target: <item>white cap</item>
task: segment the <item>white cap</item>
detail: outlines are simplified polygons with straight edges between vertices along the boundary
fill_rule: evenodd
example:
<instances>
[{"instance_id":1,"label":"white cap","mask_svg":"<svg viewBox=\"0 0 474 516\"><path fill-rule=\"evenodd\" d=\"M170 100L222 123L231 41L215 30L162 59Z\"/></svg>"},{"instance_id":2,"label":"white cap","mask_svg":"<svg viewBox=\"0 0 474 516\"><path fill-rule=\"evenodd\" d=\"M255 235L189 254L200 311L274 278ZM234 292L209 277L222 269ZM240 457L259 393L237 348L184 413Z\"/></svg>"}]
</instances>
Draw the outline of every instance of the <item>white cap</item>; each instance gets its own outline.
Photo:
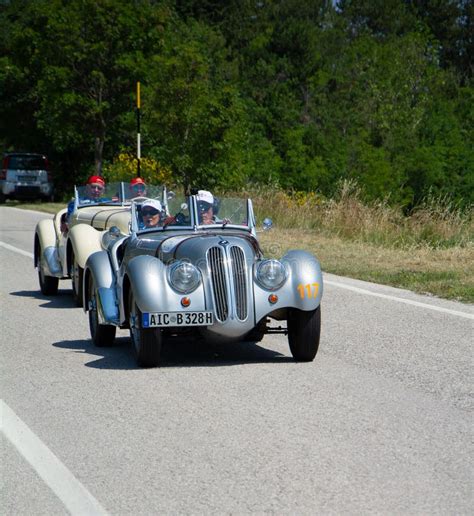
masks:
<instances>
[{"instance_id":1,"label":"white cap","mask_svg":"<svg viewBox=\"0 0 474 516\"><path fill-rule=\"evenodd\" d=\"M214 205L214 198L212 194L208 191L204 190L199 190L197 195L196 197L197 201L202 201L212 205L213 203Z\"/></svg>"},{"instance_id":2,"label":"white cap","mask_svg":"<svg viewBox=\"0 0 474 516\"><path fill-rule=\"evenodd\" d=\"M161 212L162 210L162 206L160 202L160 201L153 199L146 199L141 205L142 210L146 207L150 207L155 209Z\"/></svg>"}]
</instances>

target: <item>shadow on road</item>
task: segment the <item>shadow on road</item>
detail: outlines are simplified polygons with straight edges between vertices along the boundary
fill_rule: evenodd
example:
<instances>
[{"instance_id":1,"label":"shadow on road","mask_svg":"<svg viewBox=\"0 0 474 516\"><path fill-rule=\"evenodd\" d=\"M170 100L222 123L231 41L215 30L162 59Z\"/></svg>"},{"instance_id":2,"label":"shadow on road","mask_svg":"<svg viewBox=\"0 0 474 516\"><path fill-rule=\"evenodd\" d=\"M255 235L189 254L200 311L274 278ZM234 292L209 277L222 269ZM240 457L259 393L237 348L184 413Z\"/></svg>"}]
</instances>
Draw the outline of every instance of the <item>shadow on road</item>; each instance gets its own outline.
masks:
<instances>
[{"instance_id":1,"label":"shadow on road","mask_svg":"<svg viewBox=\"0 0 474 516\"><path fill-rule=\"evenodd\" d=\"M57 294L53 296L47 296L43 295L40 291L22 291L10 292L10 295L15 296L22 297L26 297L45 301L45 304L38 305L42 308L77 308L77 304L75 302L72 297L72 293L71 289L66 289L64 290L59 290Z\"/></svg>"},{"instance_id":2,"label":"shadow on road","mask_svg":"<svg viewBox=\"0 0 474 516\"><path fill-rule=\"evenodd\" d=\"M165 343L162 350L162 362L159 368L200 367L223 367L246 364L261 363L282 363L293 362L292 358L275 351L264 348L253 342L222 344L209 343L203 340L188 340L176 338ZM98 359L84 364L88 367L103 369L114 369L118 370L143 369L137 366L131 342L129 337L117 337L114 346L108 347L95 347L90 340L71 340L54 343L53 346L64 349L74 350L98 356Z\"/></svg>"}]
</instances>

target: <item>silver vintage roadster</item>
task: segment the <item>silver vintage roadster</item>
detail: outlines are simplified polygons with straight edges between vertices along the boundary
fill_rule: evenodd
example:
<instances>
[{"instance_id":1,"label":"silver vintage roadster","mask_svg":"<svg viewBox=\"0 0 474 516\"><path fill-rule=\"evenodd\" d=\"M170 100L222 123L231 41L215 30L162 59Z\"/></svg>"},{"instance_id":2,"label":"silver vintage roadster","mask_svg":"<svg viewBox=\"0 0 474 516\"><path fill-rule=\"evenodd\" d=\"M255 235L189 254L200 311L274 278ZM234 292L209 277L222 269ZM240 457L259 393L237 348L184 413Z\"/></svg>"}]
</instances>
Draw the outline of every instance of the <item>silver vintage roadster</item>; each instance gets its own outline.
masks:
<instances>
[{"instance_id":1,"label":"silver vintage roadster","mask_svg":"<svg viewBox=\"0 0 474 516\"><path fill-rule=\"evenodd\" d=\"M219 200L206 190L187 197L175 196L164 205L149 209L153 203L132 202L130 235L124 234L119 227L112 227L102 236L102 250L90 255L85 265L83 277L84 310L88 312L91 339L99 347L113 344L117 327L129 329L139 366L150 367L160 365L162 343L171 345L174 337L188 334L221 341L260 341L266 333L287 333L291 353L296 361L313 361L318 349L320 336L320 304L323 291L323 281L319 261L311 254L302 250L292 250L279 259L265 259L257 238L256 223L251 200L223 198ZM157 220L151 225L151 216Z\"/></svg>"}]
</instances>

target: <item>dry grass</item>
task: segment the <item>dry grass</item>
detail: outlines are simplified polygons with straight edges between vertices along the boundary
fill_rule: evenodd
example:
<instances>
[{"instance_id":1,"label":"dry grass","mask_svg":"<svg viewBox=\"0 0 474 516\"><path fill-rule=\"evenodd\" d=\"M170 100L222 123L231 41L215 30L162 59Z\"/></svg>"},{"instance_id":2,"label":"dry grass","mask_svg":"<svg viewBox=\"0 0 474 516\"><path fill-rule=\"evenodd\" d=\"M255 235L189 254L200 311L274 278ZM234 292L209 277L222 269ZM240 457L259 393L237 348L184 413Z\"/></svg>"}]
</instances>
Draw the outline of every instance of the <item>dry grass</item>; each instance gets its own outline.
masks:
<instances>
[{"instance_id":1,"label":"dry grass","mask_svg":"<svg viewBox=\"0 0 474 516\"><path fill-rule=\"evenodd\" d=\"M291 195L279 190L262 190L250 195L254 200L256 215L272 217L276 226L283 228L302 229L315 229L327 236L338 237L346 240L363 242L393 248L411 248L418 246L434 248L460 246L469 246L474 241L474 219L471 211L459 209L453 206L445 199L431 199L420 206L408 217L400 208L390 206L388 202L364 203L361 199L359 190L349 181L342 185L338 198L328 200L311 193L305 194L298 192Z\"/></svg>"},{"instance_id":2,"label":"dry grass","mask_svg":"<svg viewBox=\"0 0 474 516\"><path fill-rule=\"evenodd\" d=\"M335 236L327 236L315 230L276 229L259 234L264 253L274 257L280 257L288 250L297 248L307 250L315 254L321 262L323 271L359 279L405 288L419 293L430 294L449 299L474 303L474 246L431 249L427 246L412 248L397 249L348 240Z\"/></svg>"},{"instance_id":3,"label":"dry grass","mask_svg":"<svg viewBox=\"0 0 474 516\"><path fill-rule=\"evenodd\" d=\"M472 210L463 210L451 205L446 198L429 199L407 216L401 208L390 206L388 202L362 203L360 192L353 184L347 182L342 185L338 197L329 200L319 197L313 193L305 194L300 192L289 194L279 190L264 189L257 192L250 192L258 218L269 216L274 219L275 229L260 238L267 252L273 256L280 256L290 248L301 248L313 252L320 260L324 271L409 289L418 292L474 303L474 219Z\"/></svg>"}]
</instances>

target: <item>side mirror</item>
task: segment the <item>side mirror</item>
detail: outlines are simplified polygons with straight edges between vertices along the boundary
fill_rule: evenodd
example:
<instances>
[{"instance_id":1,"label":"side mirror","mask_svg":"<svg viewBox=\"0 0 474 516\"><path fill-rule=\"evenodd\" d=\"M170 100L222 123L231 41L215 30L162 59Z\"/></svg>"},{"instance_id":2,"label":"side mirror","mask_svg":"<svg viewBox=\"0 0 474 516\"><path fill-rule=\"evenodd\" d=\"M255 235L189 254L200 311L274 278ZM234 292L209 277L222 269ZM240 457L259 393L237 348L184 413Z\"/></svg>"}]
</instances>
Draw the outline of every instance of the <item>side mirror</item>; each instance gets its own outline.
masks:
<instances>
[{"instance_id":1,"label":"side mirror","mask_svg":"<svg viewBox=\"0 0 474 516\"><path fill-rule=\"evenodd\" d=\"M271 218L265 218L263 221L263 230L266 231L271 230L273 226L273 222Z\"/></svg>"},{"instance_id":2,"label":"side mirror","mask_svg":"<svg viewBox=\"0 0 474 516\"><path fill-rule=\"evenodd\" d=\"M169 200L174 199L176 196L176 194L172 191L167 192L167 196L166 194L167 200Z\"/></svg>"}]
</instances>

